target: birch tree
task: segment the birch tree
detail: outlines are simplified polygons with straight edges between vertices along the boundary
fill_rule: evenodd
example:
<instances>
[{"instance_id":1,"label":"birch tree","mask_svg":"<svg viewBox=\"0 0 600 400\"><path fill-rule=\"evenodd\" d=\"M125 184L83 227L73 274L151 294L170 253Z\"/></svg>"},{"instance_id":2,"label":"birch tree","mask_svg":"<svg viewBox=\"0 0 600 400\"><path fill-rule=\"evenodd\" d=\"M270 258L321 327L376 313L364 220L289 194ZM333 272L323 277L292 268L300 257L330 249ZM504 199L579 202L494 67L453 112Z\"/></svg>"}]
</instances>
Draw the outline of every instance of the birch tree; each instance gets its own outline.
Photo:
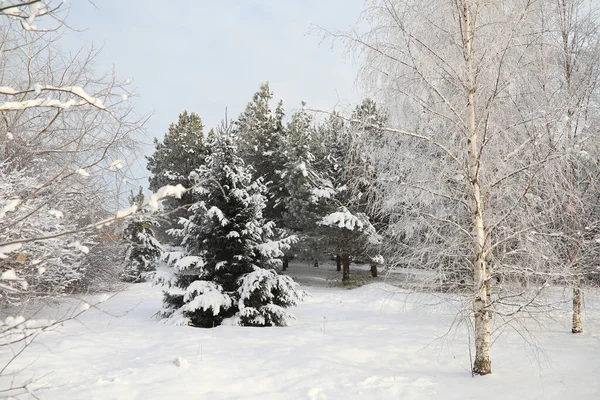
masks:
<instances>
[{"instance_id":1,"label":"birch tree","mask_svg":"<svg viewBox=\"0 0 600 400\"><path fill-rule=\"evenodd\" d=\"M572 333L583 333L583 324L581 315L582 305L582 281L584 275L594 272L592 266L596 263L587 255L597 250L593 236L587 232L595 232L593 220L597 220L597 205L598 188L595 184L598 168L597 164L598 156L597 147L593 141L598 138L594 131L597 120L597 89L600 71L597 61L600 56L600 37L598 33L598 12L594 7L580 0L556 0L549 19L554 35L550 35L550 45L556 49L556 63L558 64L561 99L564 105L564 117L563 126L561 130L564 146L572 150L570 156L563 165L564 169L561 186L567 194L563 216L563 222L566 238L565 262L572 268L573 304Z\"/></svg>"},{"instance_id":2,"label":"birch tree","mask_svg":"<svg viewBox=\"0 0 600 400\"><path fill-rule=\"evenodd\" d=\"M373 190L379 212L390 220L386 259L397 266L424 269L433 273L427 283L463 294L470 302L469 316L473 324L475 355L472 366L472 374L485 375L492 372L491 355L492 331L498 334L513 325L515 316L523 313L529 317L552 308L542 295L550 284L565 282L572 275L574 264L567 265L553 247L551 238L572 236L563 231L558 219L562 205L548 190L558 181L554 175L581 148L557 143L562 137L569 106L577 96L567 96L555 77L560 68L555 47L548 44L558 31L551 14L556 12L556 3L519 0L484 2L473 0L436 0L431 2L378 0L371 1L363 16L368 29L329 34L336 40L343 40L350 51L358 52L364 62L360 77L366 89L389 110L390 121L383 138L366 150L379 169ZM589 93L595 89L596 79L591 79L582 85L578 93ZM580 101L577 112L587 113Z\"/></svg>"}]
</instances>

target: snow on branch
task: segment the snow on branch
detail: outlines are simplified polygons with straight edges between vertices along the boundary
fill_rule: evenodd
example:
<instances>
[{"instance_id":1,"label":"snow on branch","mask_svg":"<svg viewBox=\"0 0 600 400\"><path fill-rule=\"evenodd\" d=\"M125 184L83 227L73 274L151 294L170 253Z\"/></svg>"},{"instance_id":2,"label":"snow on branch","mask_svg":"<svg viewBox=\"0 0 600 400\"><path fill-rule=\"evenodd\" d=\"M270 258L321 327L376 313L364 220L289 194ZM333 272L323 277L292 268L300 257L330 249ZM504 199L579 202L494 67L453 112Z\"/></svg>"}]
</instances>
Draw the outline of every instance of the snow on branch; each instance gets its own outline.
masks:
<instances>
[{"instance_id":1,"label":"snow on branch","mask_svg":"<svg viewBox=\"0 0 600 400\"><path fill-rule=\"evenodd\" d=\"M184 301L188 303L181 307L183 311L192 312L199 310L212 310L214 316L218 315L221 309L229 309L233 304L231 297L226 293L220 285L210 281L197 280L197 281L192 282L186 290L184 296Z\"/></svg>"},{"instance_id":2,"label":"snow on branch","mask_svg":"<svg viewBox=\"0 0 600 400\"><path fill-rule=\"evenodd\" d=\"M109 218L90 224L78 229L65 231L48 235L21 239L0 243L0 254L17 250L24 244L34 242L53 239L66 236L85 231L102 228L116 222L127 218L138 213L146 208L155 210L158 209L158 202L168 197L180 198L186 192L194 189L194 187L186 189L181 185L174 186L170 185L166 185L144 200L142 207L133 206L117 211L114 217ZM197 184L199 185L204 183L204 181Z\"/></svg>"},{"instance_id":3,"label":"snow on branch","mask_svg":"<svg viewBox=\"0 0 600 400\"><path fill-rule=\"evenodd\" d=\"M15 96L30 93L52 92L67 93L72 94L80 100L73 98L66 101L62 101L57 99L41 98L18 101L11 101L0 103L0 111L9 111L22 110L32 108L54 108L65 109L76 106L91 105L101 110L108 110L101 99L91 96L82 88L78 86L61 87L57 87L49 85L34 85L34 87L26 90L16 90L10 87L0 86L0 95Z\"/></svg>"},{"instance_id":4,"label":"snow on branch","mask_svg":"<svg viewBox=\"0 0 600 400\"><path fill-rule=\"evenodd\" d=\"M0 15L11 19L20 21L23 28L28 31L34 31L39 29L33 24L35 20L45 16L49 16L56 15L57 13L66 2L66 0L61 0L53 3L52 0L21 0L19 1L3 0L0 3ZM58 4L54 6L57 2Z\"/></svg>"},{"instance_id":5,"label":"snow on branch","mask_svg":"<svg viewBox=\"0 0 600 400\"><path fill-rule=\"evenodd\" d=\"M353 214L347 209L344 207L339 211L337 211L326 216L322 218L322 220L318 222L318 224L324 226L344 228L352 231L356 230L361 232L365 226L362 219L357 216Z\"/></svg>"}]
</instances>

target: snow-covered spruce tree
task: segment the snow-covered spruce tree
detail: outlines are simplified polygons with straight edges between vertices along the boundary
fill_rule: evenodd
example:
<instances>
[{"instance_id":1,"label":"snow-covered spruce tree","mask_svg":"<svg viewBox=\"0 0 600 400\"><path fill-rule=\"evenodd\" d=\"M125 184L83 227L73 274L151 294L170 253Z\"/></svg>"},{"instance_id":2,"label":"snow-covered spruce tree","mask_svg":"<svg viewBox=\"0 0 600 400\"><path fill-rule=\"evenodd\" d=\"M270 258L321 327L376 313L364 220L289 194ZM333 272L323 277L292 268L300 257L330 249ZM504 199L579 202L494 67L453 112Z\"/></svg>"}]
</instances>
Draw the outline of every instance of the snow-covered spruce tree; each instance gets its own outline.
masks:
<instances>
[{"instance_id":1,"label":"snow-covered spruce tree","mask_svg":"<svg viewBox=\"0 0 600 400\"><path fill-rule=\"evenodd\" d=\"M254 177L261 177L269 189L267 195L267 206L265 210L265 217L279 225L281 222L284 210L282 199L287 195L287 189L282 176L282 170L287 161L287 153L288 131L283 121L285 114L281 100L273 111L270 104L274 96L267 82L262 84L259 91L255 93L251 101L235 123L235 129L240 139L240 155L248 166L253 168Z\"/></svg>"},{"instance_id":2,"label":"snow-covered spruce tree","mask_svg":"<svg viewBox=\"0 0 600 400\"><path fill-rule=\"evenodd\" d=\"M147 157L148 163L147 168L151 174L149 181L149 189L155 191L166 185L181 185L187 188L191 187L190 173L205 163L208 152L203 131L204 127L201 118L195 113L185 111L179 115L177 123L172 123L162 141L154 140L155 149L152 155ZM185 194L181 199L166 199L163 203L163 207L166 212L174 212L169 220L176 221L180 217L189 215L184 208L193 202L191 194ZM182 210L173 211L181 206ZM166 226L167 229L173 226Z\"/></svg>"},{"instance_id":3,"label":"snow-covered spruce tree","mask_svg":"<svg viewBox=\"0 0 600 400\"><path fill-rule=\"evenodd\" d=\"M152 215L149 211L141 211L129 219L123 233L123 237L129 246L127 261L122 274L122 279L129 282L137 282L145 280L148 273L156 270L156 265L163 253L162 247L160 243L156 238L155 230L159 225ZM143 189L140 187L138 194L134 196L132 192L130 198L130 205L142 206L144 199Z\"/></svg>"},{"instance_id":4,"label":"snow-covered spruce tree","mask_svg":"<svg viewBox=\"0 0 600 400\"><path fill-rule=\"evenodd\" d=\"M194 190L194 202L190 209L191 215L180 220L182 228L172 232L181 237L187 254L176 262L171 272L157 274L158 281L164 284L164 308L161 314L178 324L187 324L200 327L211 327L219 325L225 318L236 317L239 324L249 326L283 326L292 316L284 310L301 300L304 294L290 277L277 274L277 269L281 264L282 250L289 246L295 238L273 240L275 223L265 220L263 213L267 202L266 195L267 189L261 178L254 179L252 171L237 154L237 139L228 126L224 126L215 133L207 163L192 174L194 180L207 182Z\"/></svg>"},{"instance_id":5,"label":"snow-covered spruce tree","mask_svg":"<svg viewBox=\"0 0 600 400\"><path fill-rule=\"evenodd\" d=\"M287 153L287 159L282 176L287 190L283 202L285 206L285 211L283 215L283 225L292 232L298 236L299 240L292 247L292 252L301 258L317 260L327 253L328 249L319 233L317 222L326 214L319 202L319 196L314 194L331 193L330 185L323 182L320 174L317 170L317 160L313 153L318 143L314 140L315 132L311 117L303 108L293 114L290 122L287 127L289 134Z\"/></svg>"}]
</instances>

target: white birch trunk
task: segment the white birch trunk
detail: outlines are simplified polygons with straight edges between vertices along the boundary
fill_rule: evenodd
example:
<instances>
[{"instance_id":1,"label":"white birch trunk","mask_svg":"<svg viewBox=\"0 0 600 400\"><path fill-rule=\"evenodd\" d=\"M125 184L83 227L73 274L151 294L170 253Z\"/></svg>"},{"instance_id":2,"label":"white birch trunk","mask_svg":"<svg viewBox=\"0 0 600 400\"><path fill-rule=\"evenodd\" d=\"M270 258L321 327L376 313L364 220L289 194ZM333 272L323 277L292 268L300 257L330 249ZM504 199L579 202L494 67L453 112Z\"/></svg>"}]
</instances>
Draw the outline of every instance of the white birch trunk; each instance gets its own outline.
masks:
<instances>
[{"instance_id":1,"label":"white birch trunk","mask_svg":"<svg viewBox=\"0 0 600 400\"><path fill-rule=\"evenodd\" d=\"M480 160L476 114L476 84L474 64L475 48L475 36L476 32L474 17L477 13L476 6L469 0L465 0L463 11L463 45L466 63L467 79L467 85L466 89L468 114L468 166L469 180L472 186L472 221L474 228L473 242L475 259L473 267L474 287L473 307L475 323L475 347L476 351L473 369L473 373L479 375L491 374L491 316L488 307L489 299L488 295L489 279L485 253L486 236L484 220L484 206L480 186L479 164Z\"/></svg>"}]
</instances>

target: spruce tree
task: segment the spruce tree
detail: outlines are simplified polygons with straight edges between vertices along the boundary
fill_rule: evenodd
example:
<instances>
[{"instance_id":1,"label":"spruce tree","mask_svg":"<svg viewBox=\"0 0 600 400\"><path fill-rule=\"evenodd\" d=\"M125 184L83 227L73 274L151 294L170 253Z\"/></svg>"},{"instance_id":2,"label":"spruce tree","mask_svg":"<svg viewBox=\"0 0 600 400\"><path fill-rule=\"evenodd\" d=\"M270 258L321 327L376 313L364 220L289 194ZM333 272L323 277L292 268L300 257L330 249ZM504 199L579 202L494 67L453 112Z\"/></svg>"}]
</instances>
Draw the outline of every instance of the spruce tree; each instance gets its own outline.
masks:
<instances>
[{"instance_id":1,"label":"spruce tree","mask_svg":"<svg viewBox=\"0 0 600 400\"><path fill-rule=\"evenodd\" d=\"M326 250L320 237L316 233L317 223L323 215L322 209L319 198L329 192L328 184L322 180L321 175L317 170L317 160L313 153L315 145L313 138L314 132L311 116L303 109L302 109L292 115L292 118L288 126L289 136L287 153L288 159L284 169L284 181L287 188L287 194L284 199L285 211L283 218L284 224L287 228L299 236L300 240L293 247L294 253L304 258L317 260Z\"/></svg>"},{"instance_id":2,"label":"spruce tree","mask_svg":"<svg viewBox=\"0 0 600 400\"><path fill-rule=\"evenodd\" d=\"M235 130L240 138L240 154L248 166L252 166L254 177L262 177L269 190L267 194L267 206L264 214L279 225L284 211L282 200L287 194L287 189L282 176L282 172L287 160L286 148L287 149L288 134L283 120L285 115L282 101L272 110L270 104L274 96L267 82L262 84L259 91L254 94L253 98L236 122Z\"/></svg>"},{"instance_id":3,"label":"spruce tree","mask_svg":"<svg viewBox=\"0 0 600 400\"><path fill-rule=\"evenodd\" d=\"M318 126L313 128L311 119L303 109L292 116L289 128L290 133L288 154L289 158L285 173L289 193L285 203L287 207L286 224L302 235L302 241L295 246L296 250L314 258L326 255L336 255L339 270L343 261L343 282L349 281L349 265L351 256L379 260L376 249L379 237L370 217L368 196L375 176L367 156L361 153L360 144L364 137L378 134L377 128L385 122L385 117L371 100L365 100L356 108L349 122L337 115L333 115Z\"/></svg>"},{"instance_id":4,"label":"spruce tree","mask_svg":"<svg viewBox=\"0 0 600 400\"><path fill-rule=\"evenodd\" d=\"M276 270L281 264L282 250L288 247L293 238L274 240L275 224L266 220L263 214L267 203L267 188L262 179L253 177L253 170L238 156L236 139L229 127L224 127L214 134L207 163L192 173L193 180L208 182L194 190L194 202L190 209L192 215L181 220L181 228L172 232L181 237L187 255L175 263L172 271L159 277L166 285L162 315L177 323L203 327L212 327L218 325L226 318L235 316L241 325L254 326L285 325L292 316L286 312L285 308L296 304L303 296L296 283L289 277L278 274Z\"/></svg>"},{"instance_id":5,"label":"spruce tree","mask_svg":"<svg viewBox=\"0 0 600 400\"><path fill-rule=\"evenodd\" d=\"M162 141L154 140L155 149L153 154L147 158L148 162L147 168L151 174L149 181L149 189L154 192L166 185L176 185L180 184L187 188L191 187L190 173L205 163L208 152L203 131L204 127L201 118L195 113L185 111L179 115L178 123L172 123ZM184 194L181 199L170 198L163 201L165 211L172 211L178 208L182 209L172 213L172 220L176 221L179 217L187 216L187 212L184 208L192 202L191 194Z\"/></svg>"},{"instance_id":6,"label":"spruce tree","mask_svg":"<svg viewBox=\"0 0 600 400\"><path fill-rule=\"evenodd\" d=\"M128 282L138 282L144 280L149 272L155 271L157 263L163 253L162 247L156 238L155 230L159 225L149 212L141 211L129 219L126 227L123 233L123 237L130 246L126 264L123 270L122 279ZM141 206L144 200L144 196L142 188L140 187L138 194L130 196L130 204Z\"/></svg>"},{"instance_id":7,"label":"spruce tree","mask_svg":"<svg viewBox=\"0 0 600 400\"><path fill-rule=\"evenodd\" d=\"M348 283L350 276L350 260L352 256L365 259L380 260L377 250L380 239L370 214L368 197L372 183L376 178L373 167L369 163L368 155L363 154L361 144L367 135L371 141L382 134L379 128L385 124L386 117L371 99L365 99L354 111L349 122L345 122L337 116L333 116L324 122L317 131L321 145L317 152L318 167L322 181L328 184L330 190L321 197L321 210L325 212L317 223L321 227L317 231L326 245L340 256L343 266L343 281Z\"/></svg>"}]
</instances>

